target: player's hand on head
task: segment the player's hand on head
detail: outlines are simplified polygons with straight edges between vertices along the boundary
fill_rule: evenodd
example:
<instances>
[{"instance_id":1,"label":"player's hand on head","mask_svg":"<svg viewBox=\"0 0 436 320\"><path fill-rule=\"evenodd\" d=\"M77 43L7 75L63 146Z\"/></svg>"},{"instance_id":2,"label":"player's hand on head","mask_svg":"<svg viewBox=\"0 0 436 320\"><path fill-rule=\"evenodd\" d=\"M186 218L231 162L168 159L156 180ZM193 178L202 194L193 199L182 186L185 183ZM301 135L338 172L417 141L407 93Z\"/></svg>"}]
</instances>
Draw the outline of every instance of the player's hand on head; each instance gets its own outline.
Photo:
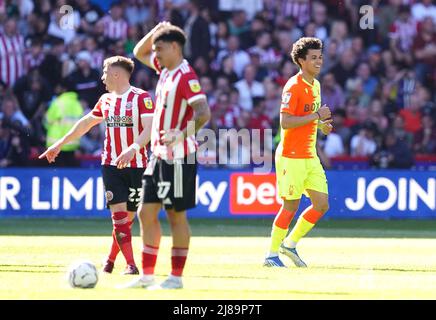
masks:
<instances>
[{"instance_id":1,"label":"player's hand on head","mask_svg":"<svg viewBox=\"0 0 436 320\"><path fill-rule=\"evenodd\" d=\"M162 21L160 22L156 25L154 29L156 30L154 31L156 31L163 27L171 25L171 23L167 21Z\"/></svg>"},{"instance_id":2,"label":"player's hand on head","mask_svg":"<svg viewBox=\"0 0 436 320\"><path fill-rule=\"evenodd\" d=\"M325 103L324 105L319 108L317 112L318 112L320 116L320 120L324 120L330 118L331 116L331 112L329 108Z\"/></svg>"}]
</instances>

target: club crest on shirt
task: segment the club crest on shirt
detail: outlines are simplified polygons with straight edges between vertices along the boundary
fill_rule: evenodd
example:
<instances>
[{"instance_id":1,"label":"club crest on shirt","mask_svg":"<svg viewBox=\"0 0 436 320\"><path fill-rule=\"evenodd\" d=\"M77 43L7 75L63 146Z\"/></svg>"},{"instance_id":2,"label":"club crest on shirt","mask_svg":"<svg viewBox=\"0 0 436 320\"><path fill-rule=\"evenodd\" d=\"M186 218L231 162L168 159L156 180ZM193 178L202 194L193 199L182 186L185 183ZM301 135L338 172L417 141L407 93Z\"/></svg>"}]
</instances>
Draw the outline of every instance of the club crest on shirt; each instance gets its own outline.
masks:
<instances>
[{"instance_id":1,"label":"club crest on shirt","mask_svg":"<svg viewBox=\"0 0 436 320\"><path fill-rule=\"evenodd\" d=\"M107 201L111 201L113 198L113 193L110 191L106 191L106 197Z\"/></svg>"},{"instance_id":2,"label":"club crest on shirt","mask_svg":"<svg viewBox=\"0 0 436 320\"><path fill-rule=\"evenodd\" d=\"M144 100L144 104L146 109L151 109L153 108L153 104L151 99L149 98L145 98Z\"/></svg>"},{"instance_id":3,"label":"club crest on shirt","mask_svg":"<svg viewBox=\"0 0 436 320\"><path fill-rule=\"evenodd\" d=\"M131 110L132 108L132 102L127 102L126 105L125 109L126 107L126 110Z\"/></svg>"},{"instance_id":4,"label":"club crest on shirt","mask_svg":"<svg viewBox=\"0 0 436 320\"><path fill-rule=\"evenodd\" d=\"M201 88L198 80L194 79L193 80L189 80L188 83L190 87L191 91L195 93L200 92Z\"/></svg>"},{"instance_id":5,"label":"club crest on shirt","mask_svg":"<svg viewBox=\"0 0 436 320\"><path fill-rule=\"evenodd\" d=\"M288 104L291 98L291 95L293 95L289 92L287 92L283 94L282 97L282 103L284 104Z\"/></svg>"}]
</instances>

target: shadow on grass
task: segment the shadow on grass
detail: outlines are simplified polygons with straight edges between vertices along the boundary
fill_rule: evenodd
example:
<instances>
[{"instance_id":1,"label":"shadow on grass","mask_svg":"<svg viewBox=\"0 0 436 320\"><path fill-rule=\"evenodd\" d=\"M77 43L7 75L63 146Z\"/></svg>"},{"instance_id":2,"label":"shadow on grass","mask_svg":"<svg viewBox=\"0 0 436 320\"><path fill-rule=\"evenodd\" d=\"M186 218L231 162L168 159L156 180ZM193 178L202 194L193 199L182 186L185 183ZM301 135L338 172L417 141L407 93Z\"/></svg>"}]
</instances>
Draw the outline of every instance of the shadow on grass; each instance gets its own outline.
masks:
<instances>
[{"instance_id":1,"label":"shadow on grass","mask_svg":"<svg viewBox=\"0 0 436 320\"><path fill-rule=\"evenodd\" d=\"M326 220L319 222L309 234L309 237L316 237L391 238L436 238L436 220ZM112 231L111 221L107 219L19 219L0 219L0 236L8 235L27 236L110 236ZM201 236L218 237L222 236L233 237L269 237L273 218L265 219L191 219L190 223L193 236ZM166 220L160 220L164 237L170 235L170 229ZM139 236L139 224L136 220L133 227L133 236Z\"/></svg>"}]
</instances>

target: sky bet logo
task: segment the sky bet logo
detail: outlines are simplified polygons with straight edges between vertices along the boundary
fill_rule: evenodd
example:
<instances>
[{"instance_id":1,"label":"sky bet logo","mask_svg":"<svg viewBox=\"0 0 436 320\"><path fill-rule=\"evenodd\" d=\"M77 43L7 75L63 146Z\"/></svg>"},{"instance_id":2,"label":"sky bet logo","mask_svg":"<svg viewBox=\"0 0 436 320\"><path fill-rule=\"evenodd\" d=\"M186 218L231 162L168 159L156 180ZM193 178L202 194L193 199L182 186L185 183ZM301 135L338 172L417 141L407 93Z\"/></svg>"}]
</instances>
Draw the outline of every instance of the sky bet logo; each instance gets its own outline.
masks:
<instances>
[{"instance_id":1,"label":"sky bet logo","mask_svg":"<svg viewBox=\"0 0 436 320\"><path fill-rule=\"evenodd\" d=\"M109 116L106 120L107 127L133 127L133 123L132 118L131 116L122 116L116 115L114 116Z\"/></svg>"}]
</instances>

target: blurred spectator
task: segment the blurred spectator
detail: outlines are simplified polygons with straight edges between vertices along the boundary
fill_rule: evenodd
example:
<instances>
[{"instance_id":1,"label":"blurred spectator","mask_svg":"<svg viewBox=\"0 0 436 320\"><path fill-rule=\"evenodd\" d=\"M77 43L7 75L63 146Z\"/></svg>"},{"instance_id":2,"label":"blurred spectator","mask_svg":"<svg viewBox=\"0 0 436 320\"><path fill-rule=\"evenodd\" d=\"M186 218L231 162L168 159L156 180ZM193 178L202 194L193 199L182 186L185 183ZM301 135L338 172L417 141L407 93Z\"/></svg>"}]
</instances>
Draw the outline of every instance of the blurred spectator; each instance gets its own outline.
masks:
<instances>
[{"instance_id":1,"label":"blurred spectator","mask_svg":"<svg viewBox=\"0 0 436 320\"><path fill-rule=\"evenodd\" d=\"M423 83L427 83L431 86L436 84L434 77L436 68L436 23L434 23L431 17L427 17L423 19L421 24L420 31L414 40L413 45L413 50L416 62L415 67L416 74L419 81Z\"/></svg>"},{"instance_id":2,"label":"blurred spectator","mask_svg":"<svg viewBox=\"0 0 436 320\"><path fill-rule=\"evenodd\" d=\"M80 24L80 16L78 11L74 10L66 18L65 13L58 9L64 5L68 5L66 0L57 0L55 5L51 13L50 20L48 27L47 34L53 37L62 38L66 45L76 37L76 31Z\"/></svg>"},{"instance_id":3,"label":"blurred spectator","mask_svg":"<svg viewBox=\"0 0 436 320\"><path fill-rule=\"evenodd\" d=\"M250 65L246 65L244 72L244 78L235 83L235 87L239 90L239 103L242 108L248 111L251 111L253 107L253 98L258 97L263 97L265 94L265 90L262 83L255 80L256 72L255 66Z\"/></svg>"},{"instance_id":4,"label":"blurred spectator","mask_svg":"<svg viewBox=\"0 0 436 320\"><path fill-rule=\"evenodd\" d=\"M345 125L346 114L344 110L342 109L335 109L332 114L333 124L333 130L332 132L336 133L341 139L344 149L345 154L349 154L349 144L351 136L351 129Z\"/></svg>"},{"instance_id":5,"label":"blurred spectator","mask_svg":"<svg viewBox=\"0 0 436 320\"><path fill-rule=\"evenodd\" d=\"M399 7L398 17L393 23L390 28L389 36L390 40L390 49L393 51L395 60L400 63L406 66L411 66L413 59L411 52L413 41L413 39L417 33L417 24L415 20L411 17L410 11L410 7L406 5L403 5Z\"/></svg>"},{"instance_id":6,"label":"blurred spectator","mask_svg":"<svg viewBox=\"0 0 436 320\"><path fill-rule=\"evenodd\" d=\"M405 125L403 117L401 115L397 114L393 120L392 122L391 129L392 133L396 136L397 139L402 141L406 143L409 147L411 147L413 142L413 135L405 130Z\"/></svg>"},{"instance_id":7,"label":"blurred spectator","mask_svg":"<svg viewBox=\"0 0 436 320\"><path fill-rule=\"evenodd\" d=\"M138 42L140 41L141 37L140 33L138 32L140 31L137 25L130 25L128 28L127 34L127 38L124 44L124 51L130 58L134 57L133 53L133 49ZM103 65L102 64L98 66L99 68Z\"/></svg>"},{"instance_id":8,"label":"blurred spectator","mask_svg":"<svg viewBox=\"0 0 436 320\"><path fill-rule=\"evenodd\" d=\"M240 112L239 108L235 107L230 104L230 99L228 94L223 92L219 94L217 100L216 104L212 106L213 117L212 117L210 126L214 131L218 132L219 129L224 128L230 129L231 128L235 128L237 125L237 117L239 116Z\"/></svg>"},{"instance_id":9,"label":"blurred spectator","mask_svg":"<svg viewBox=\"0 0 436 320\"><path fill-rule=\"evenodd\" d=\"M92 155L97 156L101 155L102 151L102 146L103 136L101 131L100 126L93 126L87 134L81 137L80 142L80 149L84 154L88 154Z\"/></svg>"},{"instance_id":10,"label":"blurred spectator","mask_svg":"<svg viewBox=\"0 0 436 320\"><path fill-rule=\"evenodd\" d=\"M187 41L184 47L184 54L187 59L192 63L193 63L200 57L204 58L209 63L209 54L211 46L211 39L209 31L208 23L200 14L200 0L190 0L188 3L188 8L189 16L184 26L184 30L186 34Z\"/></svg>"},{"instance_id":11,"label":"blurred spectator","mask_svg":"<svg viewBox=\"0 0 436 320\"><path fill-rule=\"evenodd\" d=\"M34 39L28 39L26 42L28 45L27 53L26 53L24 58L25 62L25 70L29 71L30 69L38 67L41 64L45 57L45 54L43 50L43 43L41 39L37 38L32 38Z\"/></svg>"},{"instance_id":12,"label":"blurred spectator","mask_svg":"<svg viewBox=\"0 0 436 320\"><path fill-rule=\"evenodd\" d=\"M356 59L351 49L347 49L340 54L339 62L330 70L335 76L336 80L341 87L345 87L345 84L348 79L354 76L355 73Z\"/></svg>"},{"instance_id":13,"label":"blurred spectator","mask_svg":"<svg viewBox=\"0 0 436 320\"><path fill-rule=\"evenodd\" d=\"M421 129L421 120L420 103L419 98L417 94L412 94L410 98L409 103L404 109L400 110L399 114L403 118L404 122L404 127L405 131L415 134L417 132Z\"/></svg>"},{"instance_id":14,"label":"blurred spectator","mask_svg":"<svg viewBox=\"0 0 436 320\"><path fill-rule=\"evenodd\" d=\"M368 98L372 98L374 95L376 91L378 85L378 81L375 77L371 75L371 72L368 64L364 62L363 62L358 65L356 73L358 78L360 79L363 87L364 94L368 95Z\"/></svg>"},{"instance_id":15,"label":"blurred spectator","mask_svg":"<svg viewBox=\"0 0 436 320\"><path fill-rule=\"evenodd\" d=\"M298 72L297 66L290 60L288 59L284 59L279 68L278 73L275 79L275 81L280 87L284 87L287 82L292 76L293 75Z\"/></svg>"},{"instance_id":16,"label":"blurred spectator","mask_svg":"<svg viewBox=\"0 0 436 320\"><path fill-rule=\"evenodd\" d=\"M260 32L256 38L256 45L248 49L249 54L258 54L260 61L260 65L265 67L274 68L277 66L280 61L280 53L275 50L271 45L272 41L270 32L264 31Z\"/></svg>"},{"instance_id":17,"label":"blurred spectator","mask_svg":"<svg viewBox=\"0 0 436 320\"><path fill-rule=\"evenodd\" d=\"M393 132L389 131L385 135L383 144L379 151L373 155L371 159L371 163L379 168L386 169L408 169L412 167L413 163L413 155L408 145L403 141L397 138Z\"/></svg>"},{"instance_id":18,"label":"blurred spectator","mask_svg":"<svg viewBox=\"0 0 436 320\"><path fill-rule=\"evenodd\" d=\"M23 133L17 126L12 126L6 129L2 124L3 128L0 128L0 167L23 167L27 166L28 162L29 147L28 140ZM0 124L5 122L0 119Z\"/></svg>"},{"instance_id":19,"label":"blurred spectator","mask_svg":"<svg viewBox=\"0 0 436 320\"><path fill-rule=\"evenodd\" d=\"M62 76L63 78L69 75L74 71L77 69L76 58L76 57L81 50L82 52L83 45L83 41L82 37L77 36L79 37L74 38L71 42L67 44L67 55L64 56L63 61L62 72Z\"/></svg>"},{"instance_id":20,"label":"blurred spectator","mask_svg":"<svg viewBox=\"0 0 436 320\"><path fill-rule=\"evenodd\" d=\"M111 5L110 14L104 16L101 20L104 26L104 35L111 40L126 39L127 35L128 25L125 19L123 18L124 14L123 8L120 3L114 1Z\"/></svg>"},{"instance_id":21,"label":"blurred spectator","mask_svg":"<svg viewBox=\"0 0 436 320\"><path fill-rule=\"evenodd\" d=\"M80 99L86 101L88 108L92 108L98 100L99 96L104 93L103 86L101 81L99 72L95 69L91 69L92 58L88 51L81 51L76 55L77 70L70 74L66 79L66 84L69 91L74 91L78 94Z\"/></svg>"},{"instance_id":22,"label":"blurred spectator","mask_svg":"<svg viewBox=\"0 0 436 320\"><path fill-rule=\"evenodd\" d=\"M51 87L54 88L61 82L64 76L63 71L64 52L65 48L63 40L58 38L53 38L51 41L51 47L49 51L46 55L39 68L42 76L49 81Z\"/></svg>"},{"instance_id":23,"label":"blurred spectator","mask_svg":"<svg viewBox=\"0 0 436 320\"><path fill-rule=\"evenodd\" d=\"M265 97L265 115L268 117L271 124L273 123L273 120L279 117L279 108L277 108L281 102L281 95L282 87L278 87L278 85L270 79L264 79Z\"/></svg>"},{"instance_id":24,"label":"blurred spectator","mask_svg":"<svg viewBox=\"0 0 436 320\"><path fill-rule=\"evenodd\" d=\"M30 129L30 124L29 120L25 117L20 108L17 100L14 95L8 94L10 95L5 96L2 102L1 110L0 115L0 119L2 119L3 126L15 129L15 130L20 131L29 135Z\"/></svg>"},{"instance_id":25,"label":"blurred spectator","mask_svg":"<svg viewBox=\"0 0 436 320\"><path fill-rule=\"evenodd\" d=\"M371 126L365 126L360 129L358 133L351 138L350 145L350 152L351 156L360 157L364 157L372 155L376 150L377 146L374 137L374 133Z\"/></svg>"},{"instance_id":26,"label":"blurred spectator","mask_svg":"<svg viewBox=\"0 0 436 320\"><path fill-rule=\"evenodd\" d=\"M291 16L296 20L299 27L304 27L310 20L310 1L292 0L278 0L279 10L279 14L285 16Z\"/></svg>"},{"instance_id":27,"label":"blurred spectator","mask_svg":"<svg viewBox=\"0 0 436 320\"><path fill-rule=\"evenodd\" d=\"M364 44L363 39L362 37L357 35L352 37L350 47L358 63L361 63L366 60L366 56L364 50Z\"/></svg>"},{"instance_id":28,"label":"blurred spectator","mask_svg":"<svg viewBox=\"0 0 436 320\"><path fill-rule=\"evenodd\" d=\"M216 99L215 93L214 92L214 88L212 80L209 76L203 76L199 78L200 82L200 83L202 90L206 95L209 103L212 105L215 103Z\"/></svg>"},{"instance_id":29,"label":"blurred spectator","mask_svg":"<svg viewBox=\"0 0 436 320\"><path fill-rule=\"evenodd\" d=\"M238 12L243 10L248 20L250 20L254 17L255 13L263 9L264 3L263 5L264 0L230 0L222 1L224 0L219 0L219 7L218 7L220 11L238 11Z\"/></svg>"},{"instance_id":30,"label":"blurred spectator","mask_svg":"<svg viewBox=\"0 0 436 320\"><path fill-rule=\"evenodd\" d=\"M378 22L377 25L378 36L381 42L383 43L388 40L388 36L391 26L394 22L396 17L398 16L398 12L400 4L401 4L401 0L389 0L383 5L382 3L379 9L375 11L376 18Z\"/></svg>"},{"instance_id":31,"label":"blurred spectator","mask_svg":"<svg viewBox=\"0 0 436 320\"><path fill-rule=\"evenodd\" d=\"M430 115L424 115L421 122L422 126L420 130L414 134L414 139L413 148L416 153L425 154L436 154L436 131L435 122L434 118Z\"/></svg>"},{"instance_id":32,"label":"blurred spectator","mask_svg":"<svg viewBox=\"0 0 436 320\"><path fill-rule=\"evenodd\" d=\"M255 51L251 51L250 54L250 65L254 67L256 70L255 80L261 82L263 82L269 75L269 73L271 69L269 69L264 65L261 63L260 54Z\"/></svg>"},{"instance_id":33,"label":"blurred spectator","mask_svg":"<svg viewBox=\"0 0 436 320\"><path fill-rule=\"evenodd\" d=\"M211 76L212 74L209 63L205 59L204 57L200 56L192 63L192 64L198 76L198 77L205 76Z\"/></svg>"},{"instance_id":34,"label":"blurred spectator","mask_svg":"<svg viewBox=\"0 0 436 320\"><path fill-rule=\"evenodd\" d=\"M349 42L348 38L347 40L348 34L348 28L346 22L342 20L336 20L331 23L331 28L329 37L327 38L325 42L327 47L329 45L330 41L335 41L337 44L337 52L341 54L342 53L343 53L346 48L350 47ZM353 54L352 50L350 54Z\"/></svg>"},{"instance_id":35,"label":"blurred spectator","mask_svg":"<svg viewBox=\"0 0 436 320\"><path fill-rule=\"evenodd\" d=\"M315 36L323 41L327 40L328 34L328 33L327 10L325 5L318 1L314 1L312 4L312 8L311 15L312 19L315 24Z\"/></svg>"},{"instance_id":36,"label":"blurred spectator","mask_svg":"<svg viewBox=\"0 0 436 320\"><path fill-rule=\"evenodd\" d=\"M24 115L30 122L33 129L32 138L32 143L38 145L44 145L45 139L45 131L42 125L42 121L45 113L48 101L51 99L52 93L47 81L41 76L38 69L33 69L30 73L20 79L15 83L14 92L18 100L18 102Z\"/></svg>"},{"instance_id":37,"label":"blurred spectator","mask_svg":"<svg viewBox=\"0 0 436 320\"><path fill-rule=\"evenodd\" d=\"M211 41L213 47L214 47L215 55L215 57L220 50L225 50L227 47L227 39L229 36L228 28L227 24L223 21L219 21L217 24L217 30L216 34L212 36Z\"/></svg>"},{"instance_id":38,"label":"blurred spectator","mask_svg":"<svg viewBox=\"0 0 436 320\"><path fill-rule=\"evenodd\" d=\"M13 86L16 80L22 76L25 72L24 58L25 54L24 37L17 32L17 21L13 18L8 18L5 22L3 28L3 32L0 32L0 79L9 86Z\"/></svg>"},{"instance_id":39,"label":"blurred spectator","mask_svg":"<svg viewBox=\"0 0 436 320\"><path fill-rule=\"evenodd\" d=\"M401 109L408 105L410 105L410 101L411 97L415 91L418 84L416 77L416 73L412 70L405 70L404 75L400 78L398 82L397 101L397 109Z\"/></svg>"},{"instance_id":40,"label":"blurred spectator","mask_svg":"<svg viewBox=\"0 0 436 320\"><path fill-rule=\"evenodd\" d=\"M343 108L345 101L344 93L341 87L337 84L333 73L328 73L323 76L321 83L321 90L322 100L321 105L325 104L330 107L331 112L338 108Z\"/></svg>"},{"instance_id":41,"label":"blurred spectator","mask_svg":"<svg viewBox=\"0 0 436 320\"><path fill-rule=\"evenodd\" d=\"M417 21L421 21L425 19L426 17L430 17L433 21L435 25L436 23L436 6L432 0L422 0L418 2L415 2L412 6L411 11L413 18Z\"/></svg>"},{"instance_id":42,"label":"blurred spectator","mask_svg":"<svg viewBox=\"0 0 436 320\"><path fill-rule=\"evenodd\" d=\"M238 77L241 77L244 69L246 65L250 64L250 58L247 52L244 51L239 48L239 40L237 36L232 35L228 37L227 48L219 51L217 55L216 62L216 67L219 71L220 66L222 65L222 61L224 57L228 56L232 56L233 60L233 69Z\"/></svg>"},{"instance_id":43,"label":"blurred spectator","mask_svg":"<svg viewBox=\"0 0 436 320\"><path fill-rule=\"evenodd\" d=\"M96 23L94 28L93 29L91 34L97 43L97 47L100 49L109 49L109 46L115 42L115 41L109 38L106 34L106 26L105 21L102 19Z\"/></svg>"},{"instance_id":44,"label":"blurred spectator","mask_svg":"<svg viewBox=\"0 0 436 320\"><path fill-rule=\"evenodd\" d=\"M321 136L319 140L320 144L320 146L322 149L325 155L329 158L331 158L344 155L345 154L345 150L343 142L340 135L334 132L331 132L330 134L326 136L321 134Z\"/></svg>"},{"instance_id":45,"label":"blurred spectator","mask_svg":"<svg viewBox=\"0 0 436 320\"><path fill-rule=\"evenodd\" d=\"M250 27L247 19L247 15L245 11L243 10L236 10L231 13L231 18L227 21L229 33L231 35L236 36L240 39L243 39L248 33L250 29Z\"/></svg>"},{"instance_id":46,"label":"blurred spectator","mask_svg":"<svg viewBox=\"0 0 436 320\"><path fill-rule=\"evenodd\" d=\"M367 62L369 66L370 69L370 73L375 77L379 79L380 78L384 75L386 67L382 62L381 49L381 47L377 45L373 45L368 48L367 53Z\"/></svg>"},{"instance_id":47,"label":"blurred spectator","mask_svg":"<svg viewBox=\"0 0 436 320\"><path fill-rule=\"evenodd\" d=\"M323 56L323 65L321 73L321 76L326 73L331 71L332 68L335 67L339 60L338 48L337 41L333 39L333 40L329 41L327 45L324 49Z\"/></svg>"},{"instance_id":48,"label":"blurred spectator","mask_svg":"<svg viewBox=\"0 0 436 320\"><path fill-rule=\"evenodd\" d=\"M221 65L216 74L216 77L223 77L227 78L229 82L233 84L234 83L238 80L238 77L235 71L234 64L234 59L232 55L228 55L224 57L223 57Z\"/></svg>"},{"instance_id":49,"label":"blurred spectator","mask_svg":"<svg viewBox=\"0 0 436 320\"><path fill-rule=\"evenodd\" d=\"M48 147L65 135L82 116L84 112L77 93L76 92L66 91L66 85L61 85L61 94L53 100L48 109L46 115L45 124L47 131L47 142L46 146ZM54 165L61 166L72 167L79 166L79 162L75 156L75 152L79 147L79 140L75 140L70 143L63 146L59 155Z\"/></svg>"},{"instance_id":50,"label":"blurred spectator","mask_svg":"<svg viewBox=\"0 0 436 320\"><path fill-rule=\"evenodd\" d=\"M99 70L100 73L102 73L102 69L103 63L105 56L104 50L101 49L97 47L97 43L93 37L87 37L84 42L84 49L90 53L91 57L91 68Z\"/></svg>"},{"instance_id":51,"label":"blurred spectator","mask_svg":"<svg viewBox=\"0 0 436 320\"><path fill-rule=\"evenodd\" d=\"M154 9L152 1L140 0L126 0L125 17L130 27L131 26L141 24L147 21L151 21L152 10Z\"/></svg>"},{"instance_id":52,"label":"blurred spectator","mask_svg":"<svg viewBox=\"0 0 436 320\"><path fill-rule=\"evenodd\" d=\"M375 124L378 129L379 130L383 132L388 128L388 124L389 124L388 118L384 115L383 110L383 106L380 100L376 99L375 99L371 101L371 102L368 109L368 118L371 122Z\"/></svg>"},{"instance_id":53,"label":"blurred spectator","mask_svg":"<svg viewBox=\"0 0 436 320\"><path fill-rule=\"evenodd\" d=\"M88 0L76 0L77 11L79 12L80 18L80 25L77 32L84 33L90 33L97 22L103 15L103 10L97 5L92 3Z\"/></svg>"}]
</instances>

